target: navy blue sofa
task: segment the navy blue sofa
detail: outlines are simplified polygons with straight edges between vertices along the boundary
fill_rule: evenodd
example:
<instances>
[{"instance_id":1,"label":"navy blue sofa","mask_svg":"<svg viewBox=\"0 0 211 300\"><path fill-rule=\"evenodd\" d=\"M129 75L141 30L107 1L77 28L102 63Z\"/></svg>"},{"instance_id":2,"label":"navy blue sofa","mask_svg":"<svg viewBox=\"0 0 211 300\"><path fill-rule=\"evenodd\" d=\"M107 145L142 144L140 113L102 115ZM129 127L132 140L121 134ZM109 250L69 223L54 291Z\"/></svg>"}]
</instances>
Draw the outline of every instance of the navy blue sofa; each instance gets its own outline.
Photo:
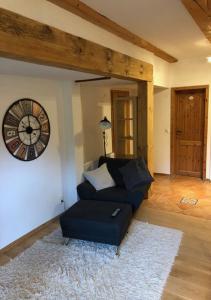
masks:
<instances>
[{"instance_id":1,"label":"navy blue sofa","mask_svg":"<svg viewBox=\"0 0 211 300\"><path fill-rule=\"evenodd\" d=\"M135 186L137 187L132 190L128 191L125 187L121 173L120 174L119 169L129 162L129 159L112 158L104 157L100 157L99 162L99 166L106 163L109 172L116 183L115 187L108 188L98 191L96 191L94 187L87 181L85 181L77 186L77 190L80 200L92 200L107 201L123 203L131 205L134 212L138 208L144 199L149 189L151 184Z\"/></svg>"}]
</instances>

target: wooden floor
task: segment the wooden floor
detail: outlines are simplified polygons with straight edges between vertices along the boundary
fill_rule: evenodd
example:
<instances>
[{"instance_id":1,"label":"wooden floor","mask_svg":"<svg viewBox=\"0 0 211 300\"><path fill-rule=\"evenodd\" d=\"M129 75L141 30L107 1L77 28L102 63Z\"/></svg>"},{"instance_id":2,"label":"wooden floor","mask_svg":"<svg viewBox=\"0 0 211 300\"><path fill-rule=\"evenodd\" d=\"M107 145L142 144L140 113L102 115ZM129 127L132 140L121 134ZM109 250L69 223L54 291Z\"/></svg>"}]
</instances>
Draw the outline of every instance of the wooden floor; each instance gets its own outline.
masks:
<instances>
[{"instance_id":1,"label":"wooden floor","mask_svg":"<svg viewBox=\"0 0 211 300\"><path fill-rule=\"evenodd\" d=\"M175 176L173 177L161 175L155 175L155 181L152 186L152 191L151 196L146 205L151 208L156 208L167 211L179 213L183 214L207 219L211 220L211 181L203 181L200 179L191 177L179 176ZM181 204L181 197L185 197L198 200L198 202L194 205Z\"/></svg>"},{"instance_id":2,"label":"wooden floor","mask_svg":"<svg viewBox=\"0 0 211 300\"><path fill-rule=\"evenodd\" d=\"M211 300L211 221L181 214L164 211L148 207L144 204L142 208L138 210L136 217L137 219L157 225L178 229L184 232L183 237L178 256L176 258L175 263L168 279L162 299L167 300L191 299L192 300Z\"/></svg>"},{"instance_id":3,"label":"wooden floor","mask_svg":"<svg viewBox=\"0 0 211 300\"><path fill-rule=\"evenodd\" d=\"M211 221L207 217L209 214L206 215L206 219L199 216L195 217L185 214L181 211L171 212L166 209L166 205L157 207L152 204L152 199L156 200L153 194L150 199L145 201L137 212L135 216L136 219L158 225L178 229L184 232L184 234L178 255L176 259L165 288L162 299L165 300L180 300L184 299L197 300L211 300ZM36 241L52 231L58 226L58 222L54 221L53 223L47 225L39 231L19 244L0 255L0 265L3 265L26 249ZM164 179L158 177L158 182L154 183L153 192L161 197L161 183L160 181L174 183L168 179L164 177ZM163 187L165 195L169 197L174 194L175 187L172 187L172 191L168 192L171 188L165 183ZM176 185L180 188L178 182L182 180L177 178L175 186ZM208 195L209 187L205 187L205 194ZM182 195L182 191L177 192L179 197ZM189 191L185 187L183 191ZM159 205L163 201L158 200ZM202 194L201 192L201 198L204 198ZM186 186L184 181L183 186Z\"/></svg>"}]
</instances>

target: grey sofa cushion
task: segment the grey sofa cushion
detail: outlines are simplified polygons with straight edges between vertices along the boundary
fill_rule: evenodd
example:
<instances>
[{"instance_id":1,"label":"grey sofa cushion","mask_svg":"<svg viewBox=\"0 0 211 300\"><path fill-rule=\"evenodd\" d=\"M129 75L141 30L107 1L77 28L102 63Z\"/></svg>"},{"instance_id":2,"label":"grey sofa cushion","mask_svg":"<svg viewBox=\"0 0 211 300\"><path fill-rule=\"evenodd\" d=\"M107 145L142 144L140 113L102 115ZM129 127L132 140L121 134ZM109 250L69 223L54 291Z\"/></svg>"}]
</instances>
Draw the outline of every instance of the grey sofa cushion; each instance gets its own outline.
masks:
<instances>
[{"instance_id":1,"label":"grey sofa cushion","mask_svg":"<svg viewBox=\"0 0 211 300\"><path fill-rule=\"evenodd\" d=\"M107 166L108 170L111 175L117 186L124 187L126 187L125 186L122 175L119 170L119 168L120 168L127 164L130 160L130 159L113 158L105 157L101 156L99 160L99 166L100 166L105 163L107 164Z\"/></svg>"},{"instance_id":2,"label":"grey sofa cushion","mask_svg":"<svg viewBox=\"0 0 211 300\"><path fill-rule=\"evenodd\" d=\"M94 170L84 172L84 176L92 185L97 191L107 188L115 186L115 183L107 168L106 162L98 168Z\"/></svg>"}]
</instances>

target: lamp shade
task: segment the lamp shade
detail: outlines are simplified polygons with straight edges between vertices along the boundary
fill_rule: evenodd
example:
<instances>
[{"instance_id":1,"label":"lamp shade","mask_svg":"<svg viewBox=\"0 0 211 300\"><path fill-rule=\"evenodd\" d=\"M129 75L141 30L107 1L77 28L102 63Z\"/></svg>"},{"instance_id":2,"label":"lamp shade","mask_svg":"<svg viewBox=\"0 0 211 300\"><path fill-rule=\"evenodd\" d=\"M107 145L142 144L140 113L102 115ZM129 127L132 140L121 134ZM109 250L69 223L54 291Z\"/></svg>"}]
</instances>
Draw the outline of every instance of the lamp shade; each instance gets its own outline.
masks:
<instances>
[{"instance_id":1,"label":"lamp shade","mask_svg":"<svg viewBox=\"0 0 211 300\"><path fill-rule=\"evenodd\" d=\"M105 115L104 119L99 122L99 125L102 130L110 129L111 127L111 123L106 117Z\"/></svg>"}]
</instances>

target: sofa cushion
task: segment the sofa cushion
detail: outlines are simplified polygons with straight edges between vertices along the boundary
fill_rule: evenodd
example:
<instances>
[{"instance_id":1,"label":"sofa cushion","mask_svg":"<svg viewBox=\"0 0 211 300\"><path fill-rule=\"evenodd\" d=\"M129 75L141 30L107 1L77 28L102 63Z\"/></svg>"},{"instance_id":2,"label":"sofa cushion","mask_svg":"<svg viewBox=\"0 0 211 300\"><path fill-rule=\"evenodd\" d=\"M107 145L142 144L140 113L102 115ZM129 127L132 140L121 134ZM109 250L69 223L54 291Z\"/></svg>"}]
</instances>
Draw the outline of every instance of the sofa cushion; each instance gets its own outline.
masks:
<instances>
[{"instance_id":1,"label":"sofa cushion","mask_svg":"<svg viewBox=\"0 0 211 300\"><path fill-rule=\"evenodd\" d=\"M107 164L107 167L110 174L115 182L117 186L124 187L126 187L125 186L122 175L119 170L119 168L120 168L127 164L130 160L130 159L111 158L107 157L100 157L99 162L99 166L100 166L105 163Z\"/></svg>"},{"instance_id":2,"label":"sofa cushion","mask_svg":"<svg viewBox=\"0 0 211 300\"><path fill-rule=\"evenodd\" d=\"M127 191L125 188L119 187L114 187L101 190L94 194L92 200L107 201L122 203L127 203L131 205L134 211L135 210L139 207L139 206L143 200L150 186L151 185L143 185L131 191Z\"/></svg>"},{"instance_id":3,"label":"sofa cushion","mask_svg":"<svg viewBox=\"0 0 211 300\"><path fill-rule=\"evenodd\" d=\"M112 188L107 188L97 192L97 193L94 194L92 199L94 200L109 201L113 201L123 203L128 203L128 193L126 189L119 187L110 187Z\"/></svg>"},{"instance_id":4,"label":"sofa cushion","mask_svg":"<svg viewBox=\"0 0 211 300\"><path fill-rule=\"evenodd\" d=\"M91 184L87 181L84 182L78 185L77 189L79 197L82 200L89 200L91 199L99 201L105 201L123 203L127 203L131 205L134 211L135 210L139 207L139 206L143 200L150 186L150 183L149 185L145 185L137 186L134 190L130 191L128 191L124 188L120 187L113 187L105 189L102 190L97 192Z\"/></svg>"},{"instance_id":5,"label":"sofa cushion","mask_svg":"<svg viewBox=\"0 0 211 300\"><path fill-rule=\"evenodd\" d=\"M85 178L89 181L96 190L99 191L106 188L115 186L115 183L107 168L106 163L105 163L100 166L100 167L96 169L91 171L87 171L83 174Z\"/></svg>"},{"instance_id":6,"label":"sofa cushion","mask_svg":"<svg viewBox=\"0 0 211 300\"><path fill-rule=\"evenodd\" d=\"M150 184L153 180L153 179L149 171L143 158L137 158L139 159L134 159L130 161L124 166L119 169L119 170L122 175L124 182L125 185L128 191L129 190L134 189L136 186Z\"/></svg>"}]
</instances>

